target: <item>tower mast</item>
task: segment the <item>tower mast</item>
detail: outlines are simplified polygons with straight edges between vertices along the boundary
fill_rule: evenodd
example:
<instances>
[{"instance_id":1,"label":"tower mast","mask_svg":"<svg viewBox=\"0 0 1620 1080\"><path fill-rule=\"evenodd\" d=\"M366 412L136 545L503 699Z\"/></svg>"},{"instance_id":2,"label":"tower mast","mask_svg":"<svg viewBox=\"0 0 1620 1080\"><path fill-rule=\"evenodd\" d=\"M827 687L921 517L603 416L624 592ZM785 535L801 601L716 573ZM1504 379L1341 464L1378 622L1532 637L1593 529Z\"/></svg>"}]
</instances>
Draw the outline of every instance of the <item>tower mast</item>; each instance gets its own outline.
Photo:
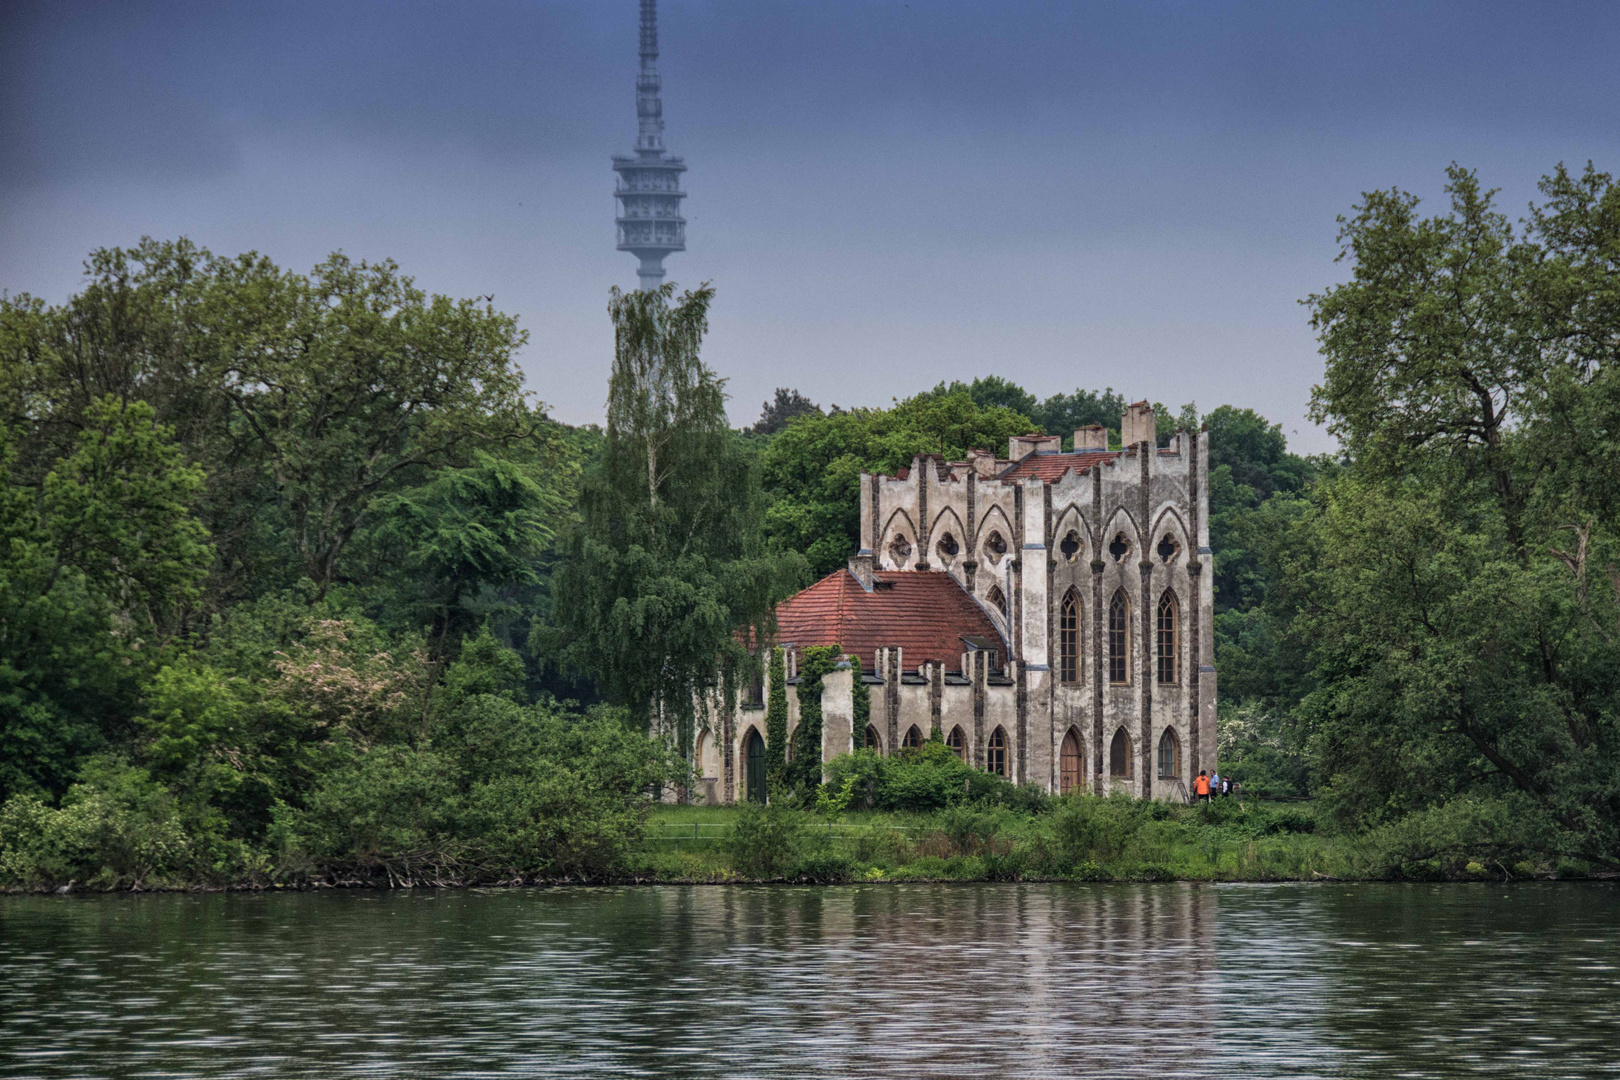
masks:
<instances>
[{"instance_id":1,"label":"tower mast","mask_svg":"<svg viewBox=\"0 0 1620 1080\"><path fill-rule=\"evenodd\" d=\"M638 277L640 290L658 288L664 277L663 260L669 253L685 250L685 221L681 214L681 202L686 196L680 189L680 174L686 170L683 159L666 154L663 144L663 122L657 61L658 55L656 0L640 0L640 69L636 84L638 132L634 156L615 155L612 160L616 178L618 250L631 252L639 258Z\"/></svg>"}]
</instances>

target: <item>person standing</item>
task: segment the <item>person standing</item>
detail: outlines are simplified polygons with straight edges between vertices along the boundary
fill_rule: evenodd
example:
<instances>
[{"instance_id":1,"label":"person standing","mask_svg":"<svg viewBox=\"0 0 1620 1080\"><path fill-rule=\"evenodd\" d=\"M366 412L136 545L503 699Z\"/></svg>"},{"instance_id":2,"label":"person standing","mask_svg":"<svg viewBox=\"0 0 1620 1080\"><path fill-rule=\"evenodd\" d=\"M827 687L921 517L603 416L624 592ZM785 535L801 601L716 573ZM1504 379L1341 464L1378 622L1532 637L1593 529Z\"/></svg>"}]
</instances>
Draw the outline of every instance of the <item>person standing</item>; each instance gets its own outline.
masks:
<instances>
[{"instance_id":1,"label":"person standing","mask_svg":"<svg viewBox=\"0 0 1620 1080\"><path fill-rule=\"evenodd\" d=\"M1194 796L1195 802L1208 802L1210 795L1210 779L1206 771L1201 769L1194 783Z\"/></svg>"},{"instance_id":2,"label":"person standing","mask_svg":"<svg viewBox=\"0 0 1620 1080\"><path fill-rule=\"evenodd\" d=\"M1220 792L1221 777L1218 771L1211 773L1210 782L1210 792L1211 796L1218 796Z\"/></svg>"}]
</instances>

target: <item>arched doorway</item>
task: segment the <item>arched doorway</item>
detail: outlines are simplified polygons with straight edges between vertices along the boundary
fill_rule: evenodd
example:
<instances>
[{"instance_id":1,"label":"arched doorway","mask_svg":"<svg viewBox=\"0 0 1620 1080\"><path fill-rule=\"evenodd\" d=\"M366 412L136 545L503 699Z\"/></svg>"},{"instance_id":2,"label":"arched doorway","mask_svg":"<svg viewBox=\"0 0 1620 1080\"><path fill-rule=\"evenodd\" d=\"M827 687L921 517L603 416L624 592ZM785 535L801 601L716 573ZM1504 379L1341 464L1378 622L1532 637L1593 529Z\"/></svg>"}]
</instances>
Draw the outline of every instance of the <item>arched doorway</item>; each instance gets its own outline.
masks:
<instances>
[{"instance_id":1,"label":"arched doorway","mask_svg":"<svg viewBox=\"0 0 1620 1080\"><path fill-rule=\"evenodd\" d=\"M1109 764L1111 777L1118 779L1129 779L1132 774L1132 750L1130 740L1123 728L1118 728L1111 742Z\"/></svg>"},{"instance_id":2,"label":"arched doorway","mask_svg":"<svg viewBox=\"0 0 1620 1080\"><path fill-rule=\"evenodd\" d=\"M1060 756L1060 794L1065 795L1082 787L1083 781L1083 760L1080 742L1077 733L1071 728L1062 741Z\"/></svg>"},{"instance_id":3,"label":"arched doorway","mask_svg":"<svg viewBox=\"0 0 1620 1080\"><path fill-rule=\"evenodd\" d=\"M750 728L744 744L746 791L746 799L759 804L765 804L767 800L764 741L756 729Z\"/></svg>"}]
</instances>

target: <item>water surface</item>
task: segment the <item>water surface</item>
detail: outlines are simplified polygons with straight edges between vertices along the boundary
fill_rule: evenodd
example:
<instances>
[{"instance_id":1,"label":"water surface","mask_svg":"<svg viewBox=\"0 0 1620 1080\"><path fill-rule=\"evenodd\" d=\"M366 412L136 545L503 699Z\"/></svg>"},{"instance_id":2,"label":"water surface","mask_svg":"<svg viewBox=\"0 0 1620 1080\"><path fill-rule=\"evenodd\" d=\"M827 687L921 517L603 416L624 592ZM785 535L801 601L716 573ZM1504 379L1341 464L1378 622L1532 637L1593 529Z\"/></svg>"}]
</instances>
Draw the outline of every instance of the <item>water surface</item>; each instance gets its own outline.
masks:
<instances>
[{"instance_id":1,"label":"water surface","mask_svg":"<svg viewBox=\"0 0 1620 1080\"><path fill-rule=\"evenodd\" d=\"M1289 1077L1620 1076L1620 891L1607 886L872 885L828 889L712 887L0 899L0 1077L497 1077L691 1076L696 1077Z\"/></svg>"}]
</instances>

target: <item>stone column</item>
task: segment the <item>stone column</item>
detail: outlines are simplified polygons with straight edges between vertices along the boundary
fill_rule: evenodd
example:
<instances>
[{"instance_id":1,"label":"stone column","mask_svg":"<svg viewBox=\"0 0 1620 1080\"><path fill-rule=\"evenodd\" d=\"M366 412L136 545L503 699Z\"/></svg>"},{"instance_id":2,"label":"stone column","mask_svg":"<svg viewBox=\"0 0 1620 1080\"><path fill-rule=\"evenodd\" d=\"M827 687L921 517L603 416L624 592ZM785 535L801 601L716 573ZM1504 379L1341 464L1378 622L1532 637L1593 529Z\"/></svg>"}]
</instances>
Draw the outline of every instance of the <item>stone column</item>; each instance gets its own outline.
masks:
<instances>
[{"instance_id":1,"label":"stone column","mask_svg":"<svg viewBox=\"0 0 1620 1080\"><path fill-rule=\"evenodd\" d=\"M835 669L823 677L821 698L822 714L822 763L833 757L851 752L854 747L853 674L852 666L847 661L840 661Z\"/></svg>"}]
</instances>

